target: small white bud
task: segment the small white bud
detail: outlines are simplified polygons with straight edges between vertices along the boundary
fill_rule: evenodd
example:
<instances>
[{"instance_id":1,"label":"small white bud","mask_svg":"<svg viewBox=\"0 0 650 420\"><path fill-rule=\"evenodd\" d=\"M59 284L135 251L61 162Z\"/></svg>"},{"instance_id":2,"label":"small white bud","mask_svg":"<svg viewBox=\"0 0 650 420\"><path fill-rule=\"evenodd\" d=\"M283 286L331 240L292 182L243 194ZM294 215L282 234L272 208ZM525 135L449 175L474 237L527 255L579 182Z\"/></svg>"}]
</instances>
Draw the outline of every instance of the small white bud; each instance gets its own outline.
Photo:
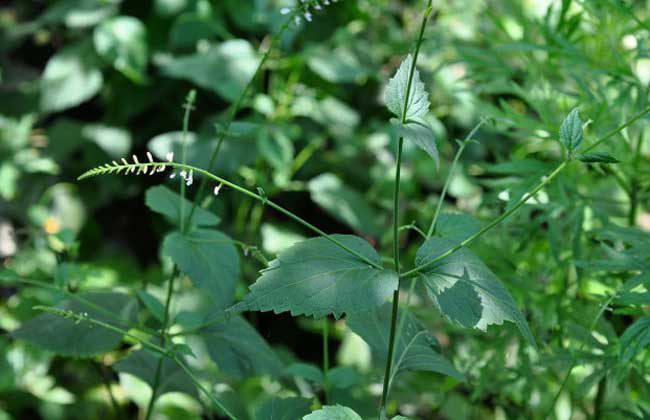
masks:
<instances>
[{"instance_id":1,"label":"small white bud","mask_svg":"<svg viewBox=\"0 0 650 420\"><path fill-rule=\"evenodd\" d=\"M154 163L152 155L148 150L146 153L148 159L150 163Z\"/></svg>"},{"instance_id":2,"label":"small white bud","mask_svg":"<svg viewBox=\"0 0 650 420\"><path fill-rule=\"evenodd\" d=\"M181 170L180 175L181 178L186 179L187 175L187 172L185 170Z\"/></svg>"},{"instance_id":3,"label":"small white bud","mask_svg":"<svg viewBox=\"0 0 650 420\"><path fill-rule=\"evenodd\" d=\"M157 170L157 172L162 172L166 169L166 165L162 164L164 165L160 165Z\"/></svg>"},{"instance_id":4,"label":"small white bud","mask_svg":"<svg viewBox=\"0 0 650 420\"><path fill-rule=\"evenodd\" d=\"M133 160L135 164L139 164L139 162L136 155L133 155Z\"/></svg>"},{"instance_id":5,"label":"small white bud","mask_svg":"<svg viewBox=\"0 0 650 420\"><path fill-rule=\"evenodd\" d=\"M168 162L173 162L173 159L174 155L173 151L171 151L166 154L166 158Z\"/></svg>"},{"instance_id":6,"label":"small white bud","mask_svg":"<svg viewBox=\"0 0 650 420\"><path fill-rule=\"evenodd\" d=\"M125 165L129 165L128 161L124 158L121 158L121 162Z\"/></svg>"},{"instance_id":7,"label":"small white bud","mask_svg":"<svg viewBox=\"0 0 650 420\"><path fill-rule=\"evenodd\" d=\"M299 26L301 22L301 18L299 16L295 16L294 19L295 24L298 26Z\"/></svg>"},{"instance_id":8,"label":"small white bud","mask_svg":"<svg viewBox=\"0 0 650 420\"><path fill-rule=\"evenodd\" d=\"M304 15L305 20L309 22L313 21L312 20L312 14L309 12L305 12Z\"/></svg>"},{"instance_id":9,"label":"small white bud","mask_svg":"<svg viewBox=\"0 0 650 420\"><path fill-rule=\"evenodd\" d=\"M219 196L218 195L223 185L221 183L214 187L214 188L213 192L215 196Z\"/></svg>"},{"instance_id":10,"label":"small white bud","mask_svg":"<svg viewBox=\"0 0 650 420\"><path fill-rule=\"evenodd\" d=\"M321 8L320 4L316 3L314 6L315 11L316 10L320 10L318 11L322 10L322 6Z\"/></svg>"},{"instance_id":11,"label":"small white bud","mask_svg":"<svg viewBox=\"0 0 650 420\"><path fill-rule=\"evenodd\" d=\"M285 7L281 9L280 12L282 15L286 15L290 13L291 11L291 9L287 7Z\"/></svg>"},{"instance_id":12,"label":"small white bud","mask_svg":"<svg viewBox=\"0 0 650 420\"><path fill-rule=\"evenodd\" d=\"M169 177L170 179L174 179L176 175L176 173L174 172L172 172Z\"/></svg>"},{"instance_id":13,"label":"small white bud","mask_svg":"<svg viewBox=\"0 0 650 420\"><path fill-rule=\"evenodd\" d=\"M193 183L193 170L190 170L189 175L186 180L186 184L187 186L191 186Z\"/></svg>"}]
</instances>

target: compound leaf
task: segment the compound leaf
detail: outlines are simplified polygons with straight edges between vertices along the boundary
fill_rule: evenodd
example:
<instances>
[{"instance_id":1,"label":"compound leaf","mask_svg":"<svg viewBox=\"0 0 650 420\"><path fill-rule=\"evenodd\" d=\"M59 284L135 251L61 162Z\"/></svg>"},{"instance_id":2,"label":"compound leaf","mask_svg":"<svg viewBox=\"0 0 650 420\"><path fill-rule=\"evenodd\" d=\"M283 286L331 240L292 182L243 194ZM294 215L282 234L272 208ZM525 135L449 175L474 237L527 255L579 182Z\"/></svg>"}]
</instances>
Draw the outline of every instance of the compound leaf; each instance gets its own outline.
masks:
<instances>
[{"instance_id":1,"label":"compound leaf","mask_svg":"<svg viewBox=\"0 0 650 420\"><path fill-rule=\"evenodd\" d=\"M628 362L644 349L650 345L650 317L642 317L632 324L623 334L620 339L621 343L621 350L620 357L623 362Z\"/></svg>"},{"instance_id":2,"label":"compound leaf","mask_svg":"<svg viewBox=\"0 0 650 420\"><path fill-rule=\"evenodd\" d=\"M468 249L463 248L446 258L423 269L419 275L426 286L428 293L441 312L450 320L464 327L475 328L485 331L490 324L501 324L505 321L510 321L515 323L524 337L535 347L536 343L525 319L518 309L514 300L507 290L498 279L480 259ZM455 245L452 241L435 237L426 241L416 253L416 266L423 266Z\"/></svg>"},{"instance_id":3,"label":"compound leaf","mask_svg":"<svg viewBox=\"0 0 650 420\"><path fill-rule=\"evenodd\" d=\"M341 248L326 238L318 237L297 243L279 254L261 274L256 283L251 286L250 293L233 310L252 310L281 312L290 311L295 316L304 314L319 318L332 313L337 319L344 313L363 311L383 304L398 286L398 277L393 271L377 269ZM352 235L331 235L338 241L379 265L382 259L373 248L363 239Z\"/></svg>"}]
</instances>

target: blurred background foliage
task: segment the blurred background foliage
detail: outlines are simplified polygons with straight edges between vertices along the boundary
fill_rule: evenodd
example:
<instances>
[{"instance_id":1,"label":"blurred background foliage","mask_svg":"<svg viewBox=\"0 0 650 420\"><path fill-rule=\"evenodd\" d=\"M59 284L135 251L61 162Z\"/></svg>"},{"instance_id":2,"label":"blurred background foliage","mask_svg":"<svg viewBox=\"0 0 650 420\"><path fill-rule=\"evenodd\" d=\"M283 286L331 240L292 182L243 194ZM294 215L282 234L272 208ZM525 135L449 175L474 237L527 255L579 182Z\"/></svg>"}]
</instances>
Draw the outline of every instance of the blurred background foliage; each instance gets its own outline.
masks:
<instances>
[{"instance_id":1,"label":"blurred background foliage","mask_svg":"<svg viewBox=\"0 0 650 420\"><path fill-rule=\"evenodd\" d=\"M73 292L100 289L134 293L144 288L161 299L171 263L160 257L161 240L170 229L169 221L148 209L144 193L162 183L175 190L173 182L159 177L114 177L75 182L84 169L149 150L160 159L170 148L179 151L184 97L191 88L199 91L190 122L188 163L205 168L229 111L252 76L272 37L285 21L280 8L294 5L294 0L32 0L0 3L0 260L18 274L50 283L55 289L9 285L0 288L0 331L12 332L35 316L31 306L63 300L56 287ZM484 333L460 329L442 320L418 286L409 306L436 336L444 352L469 379L464 383L428 372L403 376L393 390L401 412L420 418L542 418L576 353L578 363L553 413L559 418L591 418L596 410L606 418L646 418L650 413L650 335L641 323L650 309L650 129L647 118L600 146L621 161L618 165L573 166L507 222L472 246L515 296L541 346L538 354L524 344L511 324ZM441 230L489 220L515 202L564 156L556 137L563 118L576 105L588 123L585 142L592 142L648 106L650 75L650 2L609 0L555 1L512 0L486 1L454 0L434 3L435 15L428 28L418 65L432 102L431 121L441 153L441 167L407 142L402 179L403 221L427 228L457 146L453 139L464 137L481 118L491 118L462 157L443 210L455 214L442 217ZM290 26L271 53L226 138L215 167L217 173L266 192L268 196L328 232L360 234L389 256L395 139L383 101L383 88L412 45L424 5L422 1L342 0L315 14L313 22ZM122 349L88 359L68 358L6 335L0 336L0 419L134 417L145 408L151 393L145 375L124 364ZM219 370L204 350L192 363L243 418L253 418L271 396L312 396L319 393L320 324L310 319L261 313L245 316L278 354L280 375ZM310 234L273 211L226 189L202 204L219 217L219 228L240 242L243 276L236 293L242 297L265 259ZM333 391L332 399L355 409L365 418L375 416L382 371L366 344L341 321L336 322L330 351L342 369L342 387ZM200 418L204 411L192 385L172 373L172 380L157 407L158 418ZM188 283L172 310L179 316L201 303ZM420 239L413 229L404 230L405 261L412 261ZM590 331L590 322L613 291L624 290ZM636 324L636 335L624 332ZM633 344L632 354L619 352Z\"/></svg>"}]
</instances>

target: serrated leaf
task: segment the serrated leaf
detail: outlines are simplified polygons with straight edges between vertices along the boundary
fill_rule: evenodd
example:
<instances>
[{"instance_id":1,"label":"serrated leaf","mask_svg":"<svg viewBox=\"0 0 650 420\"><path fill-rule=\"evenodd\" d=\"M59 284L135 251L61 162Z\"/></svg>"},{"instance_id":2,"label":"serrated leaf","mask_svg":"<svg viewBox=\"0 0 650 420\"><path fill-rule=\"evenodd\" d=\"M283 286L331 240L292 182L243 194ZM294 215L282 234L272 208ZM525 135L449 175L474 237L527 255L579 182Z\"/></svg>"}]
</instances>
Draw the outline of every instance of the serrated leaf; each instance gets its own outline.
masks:
<instances>
[{"instance_id":1,"label":"serrated leaf","mask_svg":"<svg viewBox=\"0 0 650 420\"><path fill-rule=\"evenodd\" d=\"M620 358L623 362L627 362L633 359L638 354L650 345L650 317L645 316L639 319L630 326L626 330L620 338L621 346Z\"/></svg>"},{"instance_id":2,"label":"serrated leaf","mask_svg":"<svg viewBox=\"0 0 650 420\"><path fill-rule=\"evenodd\" d=\"M362 194L343 184L335 175L328 173L320 175L309 182L308 186L312 200L337 219L345 223L356 231L376 236L380 234L382 230L376 209L370 206L365 199Z\"/></svg>"},{"instance_id":3,"label":"serrated leaf","mask_svg":"<svg viewBox=\"0 0 650 420\"><path fill-rule=\"evenodd\" d=\"M299 419L309 413L312 402L310 399L299 397L282 398L276 397L267 401L256 410L255 419L258 420L292 420Z\"/></svg>"},{"instance_id":4,"label":"serrated leaf","mask_svg":"<svg viewBox=\"0 0 650 420\"><path fill-rule=\"evenodd\" d=\"M162 249L163 255L169 256L176 263L180 270L189 276L195 286L205 291L213 300L218 308L225 308L231 304L234 298L235 286L240 274L239 256L231 239L220 231L204 229L198 229L183 235L179 232L172 232L165 237Z\"/></svg>"},{"instance_id":5,"label":"serrated leaf","mask_svg":"<svg viewBox=\"0 0 650 420\"><path fill-rule=\"evenodd\" d=\"M93 38L95 49L100 56L128 78L137 83L143 83L146 79L146 69L148 58L148 52L145 25L138 19L131 16L117 16L103 22L94 29Z\"/></svg>"},{"instance_id":6,"label":"serrated leaf","mask_svg":"<svg viewBox=\"0 0 650 420\"><path fill-rule=\"evenodd\" d=\"M391 121L395 124L398 134L407 140L412 142L423 150L433 158L438 168L439 164L439 153L436 144L433 131L427 122L422 119L413 119L406 122L406 124L402 124L394 119Z\"/></svg>"},{"instance_id":7,"label":"serrated leaf","mask_svg":"<svg viewBox=\"0 0 650 420\"><path fill-rule=\"evenodd\" d=\"M58 355L74 357L89 357L108 352L115 349L120 343L122 339L122 335L116 332L99 327L86 322L80 322L49 313L45 313L37 316L24 323L20 328L12 333L13 337L24 340L32 344ZM131 296L125 294L109 292L82 293L80 296L107 311L124 320L133 320L137 303ZM105 312L87 304L74 300L69 300L62 303L61 308L80 314L87 314L91 318L122 328L128 328Z\"/></svg>"},{"instance_id":8,"label":"serrated leaf","mask_svg":"<svg viewBox=\"0 0 650 420\"><path fill-rule=\"evenodd\" d=\"M525 319L518 309L511 295L498 279L480 259L468 249L463 248L448 257L424 269L418 275L424 283L431 298L443 314L453 322L468 328L475 328L485 331L489 325L510 321L516 324L522 334L531 345L537 345ZM434 237L426 241L416 253L416 266L423 266L454 246L454 241Z\"/></svg>"},{"instance_id":9,"label":"serrated leaf","mask_svg":"<svg viewBox=\"0 0 650 420\"><path fill-rule=\"evenodd\" d=\"M408 86L408 81L411 68L413 61L413 57L409 54L406 59L402 62L394 77L389 80L385 93L385 101L388 108L395 116L401 120L408 120L424 116L428 113L430 104L428 99L428 95L425 91L425 84L420 80L419 71L415 70L411 84L406 109L404 109Z\"/></svg>"},{"instance_id":10,"label":"serrated leaf","mask_svg":"<svg viewBox=\"0 0 650 420\"><path fill-rule=\"evenodd\" d=\"M160 185L149 188L146 193L145 200L146 205L153 211L163 215L172 223L178 224L180 219L180 204L181 196L164 185ZM192 217L192 224L199 226L213 226L219 224L220 218L212 213L202 208L197 206ZM184 214L186 219L192 206L192 202L184 198Z\"/></svg>"},{"instance_id":11,"label":"serrated leaf","mask_svg":"<svg viewBox=\"0 0 650 420\"><path fill-rule=\"evenodd\" d=\"M441 373L463 381L463 375L445 358L438 351L439 346L434 336L409 312L405 310L399 310L397 326L403 322L401 334L396 340L393 370L393 375L408 371L427 371ZM379 358L385 360L387 356L389 333L392 311L390 304L386 304L381 307L369 311L357 313L348 316L347 321L349 328L367 342Z\"/></svg>"},{"instance_id":12,"label":"serrated leaf","mask_svg":"<svg viewBox=\"0 0 650 420\"><path fill-rule=\"evenodd\" d=\"M281 312L290 311L293 316L307 315L319 318L332 313L337 319L343 314L371 309L384 303L397 287L398 283L397 275L393 271L377 269L342 249L325 237L317 237L298 243L279 254L261 274L256 283L251 286L249 294L232 309L238 311L252 310ZM332 235L333 238L377 264L381 264L381 258L373 248L363 239L352 235Z\"/></svg>"},{"instance_id":13,"label":"serrated leaf","mask_svg":"<svg viewBox=\"0 0 650 420\"><path fill-rule=\"evenodd\" d=\"M577 149L580 145L583 139L583 130L582 121L580 117L578 108L573 108L566 117L563 122L560 129L560 139L568 151L571 152Z\"/></svg>"},{"instance_id":14,"label":"serrated leaf","mask_svg":"<svg viewBox=\"0 0 650 420\"><path fill-rule=\"evenodd\" d=\"M279 377L284 367L282 362L271 347L245 319L239 316L233 316L225 321L210 326L201 330L200 337L205 343L209 354L223 372L238 379L264 374L268 374L274 377Z\"/></svg>"},{"instance_id":15,"label":"serrated leaf","mask_svg":"<svg viewBox=\"0 0 650 420\"><path fill-rule=\"evenodd\" d=\"M137 377L145 382L153 388L156 381L156 372L159 361L162 361L157 391L157 395L159 396L169 392L181 392L197 398L198 394L193 383L183 370L172 360L161 355L157 355L145 350L139 350L132 353L126 358L119 361L111 367L118 372L127 373Z\"/></svg>"},{"instance_id":16,"label":"serrated leaf","mask_svg":"<svg viewBox=\"0 0 650 420\"><path fill-rule=\"evenodd\" d=\"M619 160L609 154L605 152L594 152L590 153L587 153L579 155L578 158L581 162L588 163L597 163L612 164L619 163Z\"/></svg>"},{"instance_id":17,"label":"serrated leaf","mask_svg":"<svg viewBox=\"0 0 650 420\"><path fill-rule=\"evenodd\" d=\"M334 406L323 406L321 409L303 417L303 420L362 420L362 418L355 412L351 409L340 405Z\"/></svg>"}]
</instances>

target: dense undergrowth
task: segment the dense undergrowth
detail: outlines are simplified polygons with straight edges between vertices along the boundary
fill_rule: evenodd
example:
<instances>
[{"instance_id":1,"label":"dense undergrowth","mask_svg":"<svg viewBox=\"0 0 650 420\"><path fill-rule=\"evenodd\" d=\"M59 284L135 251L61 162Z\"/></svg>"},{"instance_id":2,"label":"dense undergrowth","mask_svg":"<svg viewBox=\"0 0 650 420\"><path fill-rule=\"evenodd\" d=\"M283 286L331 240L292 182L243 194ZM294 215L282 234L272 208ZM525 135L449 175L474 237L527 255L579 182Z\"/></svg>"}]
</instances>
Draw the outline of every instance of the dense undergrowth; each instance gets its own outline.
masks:
<instances>
[{"instance_id":1,"label":"dense undergrowth","mask_svg":"<svg viewBox=\"0 0 650 420\"><path fill-rule=\"evenodd\" d=\"M174 418L289 419L481 419L485 418L642 419L650 416L650 13L648 2L608 0L523 1L253 0L57 0L0 4L0 419Z\"/></svg>"}]
</instances>

